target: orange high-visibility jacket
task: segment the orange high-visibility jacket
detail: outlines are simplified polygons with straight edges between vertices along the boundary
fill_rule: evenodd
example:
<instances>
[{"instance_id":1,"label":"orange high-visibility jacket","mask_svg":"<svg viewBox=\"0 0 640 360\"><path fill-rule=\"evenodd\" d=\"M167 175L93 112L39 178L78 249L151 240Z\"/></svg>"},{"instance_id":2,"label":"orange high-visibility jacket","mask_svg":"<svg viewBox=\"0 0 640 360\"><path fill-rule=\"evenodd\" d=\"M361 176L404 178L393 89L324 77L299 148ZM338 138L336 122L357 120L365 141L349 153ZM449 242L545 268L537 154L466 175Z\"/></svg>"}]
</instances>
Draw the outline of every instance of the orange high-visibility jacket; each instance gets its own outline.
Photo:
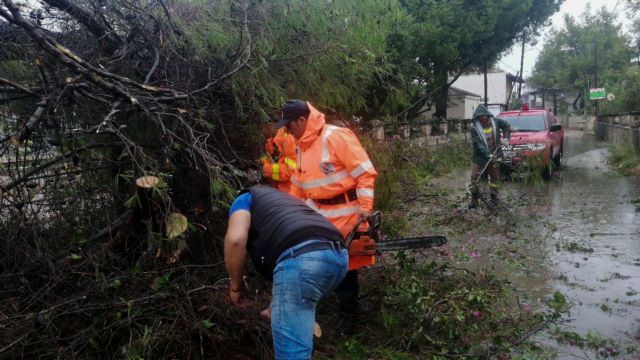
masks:
<instances>
[{"instance_id":1,"label":"orange high-visibility jacket","mask_svg":"<svg viewBox=\"0 0 640 360\"><path fill-rule=\"evenodd\" d=\"M363 212L371 212L374 202L374 186L377 174L366 152L356 136L350 129L326 124L324 115L307 102L310 112L309 118L305 132L297 142L296 157L297 169L291 177L291 194L301 199L333 223L345 237L349 234ZM357 199L339 204L330 205L318 203L317 199L331 199L356 189ZM355 269L375 263L375 256L350 256L349 269Z\"/></svg>"},{"instance_id":2,"label":"orange high-visibility jacket","mask_svg":"<svg viewBox=\"0 0 640 360\"><path fill-rule=\"evenodd\" d=\"M295 162L296 151L295 138L290 134L288 134L284 128L278 130L274 137L268 139L265 146L269 156L263 158L263 176L271 180L278 189L284 192L290 192L290 182L291 174L296 170L296 160ZM273 160L277 161L274 164Z\"/></svg>"}]
</instances>

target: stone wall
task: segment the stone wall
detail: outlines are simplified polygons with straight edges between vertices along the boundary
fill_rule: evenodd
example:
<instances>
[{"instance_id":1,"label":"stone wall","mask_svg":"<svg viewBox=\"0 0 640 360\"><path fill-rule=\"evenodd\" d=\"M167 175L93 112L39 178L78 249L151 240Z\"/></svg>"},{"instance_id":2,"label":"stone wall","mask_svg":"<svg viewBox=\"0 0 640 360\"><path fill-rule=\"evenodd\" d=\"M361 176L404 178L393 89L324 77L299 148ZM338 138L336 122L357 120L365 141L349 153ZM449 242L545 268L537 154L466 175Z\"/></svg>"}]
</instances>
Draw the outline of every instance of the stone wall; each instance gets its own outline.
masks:
<instances>
[{"instance_id":1,"label":"stone wall","mask_svg":"<svg viewBox=\"0 0 640 360\"><path fill-rule=\"evenodd\" d=\"M428 146L433 147L453 141L470 141L469 129L470 119L449 119L445 120L439 119L420 119L412 122L404 122L399 124L397 133L390 133L385 131L383 123L375 120L371 122L373 138L380 141L401 139L410 141L412 145L419 146Z\"/></svg>"},{"instance_id":2,"label":"stone wall","mask_svg":"<svg viewBox=\"0 0 640 360\"><path fill-rule=\"evenodd\" d=\"M563 115L558 115L558 120L564 127L579 130L593 131L595 123L595 116L573 115L561 114Z\"/></svg>"},{"instance_id":3,"label":"stone wall","mask_svg":"<svg viewBox=\"0 0 640 360\"><path fill-rule=\"evenodd\" d=\"M631 144L635 146L636 150L640 151L640 112L629 112L631 113L607 114L598 115L595 121L595 131L597 136L601 139L613 144Z\"/></svg>"}]
</instances>

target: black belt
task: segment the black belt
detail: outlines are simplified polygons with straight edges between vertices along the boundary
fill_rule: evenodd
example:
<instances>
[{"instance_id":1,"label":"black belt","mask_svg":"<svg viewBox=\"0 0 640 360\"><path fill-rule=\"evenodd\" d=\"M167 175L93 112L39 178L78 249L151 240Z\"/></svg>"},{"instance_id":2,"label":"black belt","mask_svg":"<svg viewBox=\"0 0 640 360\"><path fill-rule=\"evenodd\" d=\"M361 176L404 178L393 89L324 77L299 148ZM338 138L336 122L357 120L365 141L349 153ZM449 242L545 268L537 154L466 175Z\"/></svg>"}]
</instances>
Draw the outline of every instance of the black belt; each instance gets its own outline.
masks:
<instances>
[{"instance_id":1,"label":"black belt","mask_svg":"<svg viewBox=\"0 0 640 360\"><path fill-rule=\"evenodd\" d=\"M315 241L301 247L297 249L293 250L285 256L279 259L279 261L283 261L290 258L314 251L332 249L339 251L346 248L342 243L335 241L325 240L327 241Z\"/></svg>"},{"instance_id":2,"label":"black belt","mask_svg":"<svg viewBox=\"0 0 640 360\"><path fill-rule=\"evenodd\" d=\"M332 198L328 199L316 199L315 201L320 204L327 205L332 205L343 204L349 202L354 201L358 198L357 195L356 189L351 189L346 192L338 194Z\"/></svg>"}]
</instances>

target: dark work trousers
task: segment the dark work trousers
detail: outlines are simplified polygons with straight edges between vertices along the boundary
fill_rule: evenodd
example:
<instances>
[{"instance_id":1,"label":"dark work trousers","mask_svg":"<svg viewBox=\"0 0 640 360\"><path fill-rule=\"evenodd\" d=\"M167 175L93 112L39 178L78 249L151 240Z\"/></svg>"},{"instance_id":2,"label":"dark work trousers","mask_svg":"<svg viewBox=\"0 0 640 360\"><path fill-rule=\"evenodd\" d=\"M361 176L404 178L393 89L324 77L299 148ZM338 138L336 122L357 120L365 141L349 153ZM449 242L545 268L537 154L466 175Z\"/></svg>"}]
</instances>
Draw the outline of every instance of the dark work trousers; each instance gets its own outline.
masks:
<instances>
[{"instance_id":1,"label":"dark work trousers","mask_svg":"<svg viewBox=\"0 0 640 360\"><path fill-rule=\"evenodd\" d=\"M359 287L357 270L349 270L345 277L335 290L335 292L339 300L339 307L341 312L351 316L356 316L359 310L359 304L358 299L359 291Z\"/></svg>"},{"instance_id":2,"label":"dark work trousers","mask_svg":"<svg viewBox=\"0 0 640 360\"><path fill-rule=\"evenodd\" d=\"M492 200L496 199L498 194L498 190L500 178L500 171L499 167L495 162L491 162L487 167L484 174L483 173L483 178L489 177L489 187ZM478 178L484 166L472 162L471 173L471 182L474 183ZM479 193L478 184L471 189L472 203L477 203L479 197Z\"/></svg>"}]
</instances>

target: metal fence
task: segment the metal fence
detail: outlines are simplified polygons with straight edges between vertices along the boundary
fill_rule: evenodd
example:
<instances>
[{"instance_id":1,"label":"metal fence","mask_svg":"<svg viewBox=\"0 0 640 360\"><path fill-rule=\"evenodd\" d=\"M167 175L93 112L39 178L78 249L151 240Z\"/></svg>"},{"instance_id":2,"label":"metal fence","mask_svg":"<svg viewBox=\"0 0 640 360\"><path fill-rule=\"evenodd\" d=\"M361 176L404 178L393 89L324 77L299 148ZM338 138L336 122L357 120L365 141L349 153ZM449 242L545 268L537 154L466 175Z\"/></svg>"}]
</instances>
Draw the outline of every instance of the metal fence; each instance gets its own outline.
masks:
<instances>
[{"instance_id":1,"label":"metal fence","mask_svg":"<svg viewBox=\"0 0 640 360\"><path fill-rule=\"evenodd\" d=\"M636 151L640 152L640 128L636 128L620 125L601 122L596 122L595 131L598 138L610 143L617 144L631 144L635 147Z\"/></svg>"}]
</instances>

